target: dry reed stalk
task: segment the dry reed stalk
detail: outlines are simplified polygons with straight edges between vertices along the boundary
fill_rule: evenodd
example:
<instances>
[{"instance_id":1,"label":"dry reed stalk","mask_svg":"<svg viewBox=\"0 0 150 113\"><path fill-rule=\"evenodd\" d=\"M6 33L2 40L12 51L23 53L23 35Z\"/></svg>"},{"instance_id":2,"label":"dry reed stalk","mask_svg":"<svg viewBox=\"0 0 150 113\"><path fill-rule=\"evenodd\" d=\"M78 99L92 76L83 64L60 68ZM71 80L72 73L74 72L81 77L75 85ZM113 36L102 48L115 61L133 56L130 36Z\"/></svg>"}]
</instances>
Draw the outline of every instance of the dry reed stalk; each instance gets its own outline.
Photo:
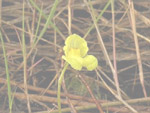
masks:
<instances>
[{"instance_id":1,"label":"dry reed stalk","mask_svg":"<svg viewBox=\"0 0 150 113\"><path fill-rule=\"evenodd\" d=\"M115 29L115 11L114 6L115 8L114 4L114 0L112 0L111 4L112 14L112 31L113 45L113 59L114 71L115 71L113 75L113 76L115 83L117 91L118 94L120 98L122 98L120 90L119 82L118 78L118 74L116 73L118 73L117 70L117 64L116 60L117 62L116 57L116 53L117 55L116 50L116 42Z\"/></svg>"},{"instance_id":2,"label":"dry reed stalk","mask_svg":"<svg viewBox=\"0 0 150 113\"><path fill-rule=\"evenodd\" d=\"M91 89L87 83L82 76L83 75L79 75L79 77L86 87L91 96L94 101L94 102L96 105L100 113L104 113L103 109L102 108L101 103L98 103L98 102L94 95L93 94L92 90Z\"/></svg>"},{"instance_id":3,"label":"dry reed stalk","mask_svg":"<svg viewBox=\"0 0 150 113\"><path fill-rule=\"evenodd\" d=\"M138 64L139 70L140 81L143 89L144 96L147 97L147 95L144 83L144 77L143 70L142 61L140 53L139 44L138 39L136 33L136 22L134 10L133 1L131 0L127 1L129 2L130 10L131 24L131 28L132 26L134 40L136 49L137 60Z\"/></svg>"},{"instance_id":4,"label":"dry reed stalk","mask_svg":"<svg viewBox=\"0 0 150 113\"><path fill-rule=\"evenodd\" d=\"M1 23L2 19L2 0L0 0L0 27L2 23L2 21Z\"/></svg>"},{"instance_id":5,"label":"dry reed stalk","mask_svg":"<svg viewBox=\"0 0 150 113\"><path fill-rule=\"evenodd\" d=\"M25 40L26 42L24 33L23 31L22 36L22 48L23 62L23 68L24 82L24 91L26 96L27 102L28 112L31 113L30 99L29 96L28 92L28 88L27 85L28 87L27 83L28 85L27 78L28 74L27 73L27 65L26 50L26 44ZM24 32L25 27L24 26L24 20L25 22L24 17L24 10L25 12L24 8L25 10L24 5L24 0L22 6L23 6L22 17L22 28Z\"/></svg>"}]
</instances>

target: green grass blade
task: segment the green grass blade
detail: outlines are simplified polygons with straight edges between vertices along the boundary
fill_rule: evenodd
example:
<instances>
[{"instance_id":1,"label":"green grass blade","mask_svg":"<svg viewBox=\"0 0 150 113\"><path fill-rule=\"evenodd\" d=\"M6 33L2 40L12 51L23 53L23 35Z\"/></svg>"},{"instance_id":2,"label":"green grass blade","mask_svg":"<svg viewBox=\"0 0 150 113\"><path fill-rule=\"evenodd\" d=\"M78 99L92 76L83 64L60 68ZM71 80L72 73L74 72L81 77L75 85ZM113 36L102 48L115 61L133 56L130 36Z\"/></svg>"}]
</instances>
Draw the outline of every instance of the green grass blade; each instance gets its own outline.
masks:
<instances>
[{"instance_id":1,"label":"green grass blade","mask_svg":"<svg viewBox=\"0 0 150 113\"><path fill-rule=\"evenodd\" d=\"M35 34L34 43L36 42L38 35L37 37L39 29L41 20L42 14L42 7L40 11L39 13L40 13L37 25Z\"/></svg>"},{"instance_id":2,"label":"green grass blade","mask_svg":"<svg viewBox=\"0 0 150 113\"><path fill-rule=\"evenodd\" d=\"M41 12L43 17L44 17L47 21L49 17L50 18L48 24L49 25L53 28L55 28L53 29L57 31L55 32L58 32L60 36L64 39L66 38L64 36L59 29L55 26L51 20L53 17L56 10L56 8L59 2L59 0L55 0L55 2L51 10L49 16L51 17L46 16L44 12L39 8L33 0L29 0L32 6L36 8L37 11L38 9L38 12Z\"/></svg>"},{"instance_id":3,"label":"green grass blade","mask_svg":"<svg viewBox=\"0 0 150 113\"><path fill-rule=\"evenodd\" d=\"M99 15L96 20L96 24L98 22L108 7L111 3L111 0L109 0ZM88 30L86 34L85 33L84 38L86 38L90 32L94 27L94 23Z\"/></svg>"},{"instance_id":4,"label":"green grass blade","mask_svg":"<svg viewBox=\"0 0 150 113\"><path fill-rule=\"evenodd\" d=\"M40 33L40 34L36 42L35 41L35 46L41 38L43 36L47 29L53 17L56 10L56 8L59 2L57 1L59 0L55 0L55 2L50 12L45 24L41 32Z\"/></svg>"},{"instance_id":5,"label":"green grass blade","mask_svg":"<svg viewBox=\"0 0 150 113\"><path fill-rule=\"evenodd\" d=\"M38 12L41 12L43 17L46 19L47 19L47 17L44 13L36 4L33 0L29 0L32 6L38 10Z\"/></svg>"},{"instance_id":6,"label":"green grass blade","mask_svg":"<svg viewBox=\"0 0 150 113\"><path fill-rule=\"evenodd\" d=\"M12 101L11 94L11 89L10 78L8 66L8 60L7 59L5 46L1 32L0 30L0 37L2 46L4 59L5 65L6 74L7 84L8 95L9 107L9 113L12 113L12 103L13 105Z\"/></svg>"}]
</instances>

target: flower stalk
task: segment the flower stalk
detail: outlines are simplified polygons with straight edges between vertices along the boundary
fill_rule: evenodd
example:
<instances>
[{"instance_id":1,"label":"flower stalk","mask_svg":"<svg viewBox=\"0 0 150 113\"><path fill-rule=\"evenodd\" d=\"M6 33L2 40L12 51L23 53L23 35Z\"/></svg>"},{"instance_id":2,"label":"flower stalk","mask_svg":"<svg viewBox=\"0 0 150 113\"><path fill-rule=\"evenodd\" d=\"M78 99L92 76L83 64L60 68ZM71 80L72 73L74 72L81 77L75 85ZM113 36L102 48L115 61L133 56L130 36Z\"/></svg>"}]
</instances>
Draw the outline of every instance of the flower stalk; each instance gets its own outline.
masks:
<instances>
[{"instance_id":1,"label":"flower stalk","mask_svg":"<svg viewBox=\"0 0 150 113\"><path fill-rule=\"evenodd\" d=\"M61 113L61 97L60 99L61 87L62 81L64 77L64 74L69 64L67 63L66 63L62 71L58 81L58 90L57 95L58 109L59 113Z\"/></svg>"}]
</instances>

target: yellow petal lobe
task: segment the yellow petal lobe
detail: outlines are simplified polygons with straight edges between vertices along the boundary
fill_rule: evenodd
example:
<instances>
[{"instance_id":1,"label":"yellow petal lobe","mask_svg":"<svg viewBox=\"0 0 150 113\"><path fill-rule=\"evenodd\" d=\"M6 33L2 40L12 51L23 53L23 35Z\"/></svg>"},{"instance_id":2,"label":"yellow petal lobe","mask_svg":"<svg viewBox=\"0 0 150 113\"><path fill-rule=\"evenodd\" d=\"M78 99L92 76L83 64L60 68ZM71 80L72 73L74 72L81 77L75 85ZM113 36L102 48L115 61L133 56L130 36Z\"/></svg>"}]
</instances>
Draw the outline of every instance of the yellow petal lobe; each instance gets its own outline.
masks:
<instances>
[{"instance_id":1,"label":"yellow petal lobe","mask_svg":"<svg viewBox=\"0 0 150 113\"><path fill-rule=\"evenodd\" d=\"M71 66L73 68L76 70L81 70L82 68L83 62L83 58L74 56L68 58L64 56L61 57L68 62Z\"/></svg>"},{"instance_id":2,"label":"yellow petal lobe","mask_svg":"<svg viewBox=\"0 0 150 113\"><path fill-rule=\"evenodd\" d=\"M66 38L64 49L63 47L66 57L68 55L72 47L74 49L79 49L80 51L80 56L83 57L87 54L88 50L87 43L84 39L79 36L79 35L74 34L69 36L68 36L67 40Z\"/></svg>"},{"instance_id":3,"label":"yellow petal lobe","mask_svg":"<svg viewBox=\"0 0 150 113\"><path fill-rule=\"evenodd\" d=\"M83 66L87 68L87 70L91 71L95 69L98 65L98 63L97 58L92 55L87 55L83 60Z\"/></svg>"}]
</instances>

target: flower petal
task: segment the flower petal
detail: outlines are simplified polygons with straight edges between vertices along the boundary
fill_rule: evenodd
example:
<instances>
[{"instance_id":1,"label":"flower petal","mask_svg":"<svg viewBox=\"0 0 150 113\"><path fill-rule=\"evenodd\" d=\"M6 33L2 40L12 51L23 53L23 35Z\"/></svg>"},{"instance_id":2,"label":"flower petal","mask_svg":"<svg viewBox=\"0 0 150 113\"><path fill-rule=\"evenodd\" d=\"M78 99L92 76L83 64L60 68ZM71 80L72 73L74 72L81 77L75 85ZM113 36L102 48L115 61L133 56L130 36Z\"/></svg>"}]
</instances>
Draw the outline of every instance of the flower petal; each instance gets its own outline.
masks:
<instances>
[{"instance_id":1,"label":"flower petal","mask_svg":"<svg viewBox=\"0 0 150 113\"><path fill-rule=\"evenodd\" d=\"M65 62L68 62L71 66L73 68L77 70L81 70L82 69L83 59L82 57L72 56L70 57L62 56L63 59L67 61Z\"/></svg>"},{"instance_id":2,"label":"flower petal","mask_svg":"<svg viewBox=\"0 0 150 113\"><path fill-rule=\"evenodd\" d=\"M87 68L87 70L91 71L95 69L98 65L98 61L97 58L92 55L87 55L83 60L83 66Z\"/></svg>"},{"instance_id":3,"label":"flower petal","mask_svg":"<svg viewBox=\"0 0 150 113\"><path fill-rule=\"evenodd\" d=\"M87 54L88 50L87 43L84 39L79 36L79 35L74 34L72 35L71 35L66 39L64 48L63 48L65 52L66 57L69 53L71 48L76 49L80 49L80 56L83 57Z\"/></svg>"}]
</instances>

